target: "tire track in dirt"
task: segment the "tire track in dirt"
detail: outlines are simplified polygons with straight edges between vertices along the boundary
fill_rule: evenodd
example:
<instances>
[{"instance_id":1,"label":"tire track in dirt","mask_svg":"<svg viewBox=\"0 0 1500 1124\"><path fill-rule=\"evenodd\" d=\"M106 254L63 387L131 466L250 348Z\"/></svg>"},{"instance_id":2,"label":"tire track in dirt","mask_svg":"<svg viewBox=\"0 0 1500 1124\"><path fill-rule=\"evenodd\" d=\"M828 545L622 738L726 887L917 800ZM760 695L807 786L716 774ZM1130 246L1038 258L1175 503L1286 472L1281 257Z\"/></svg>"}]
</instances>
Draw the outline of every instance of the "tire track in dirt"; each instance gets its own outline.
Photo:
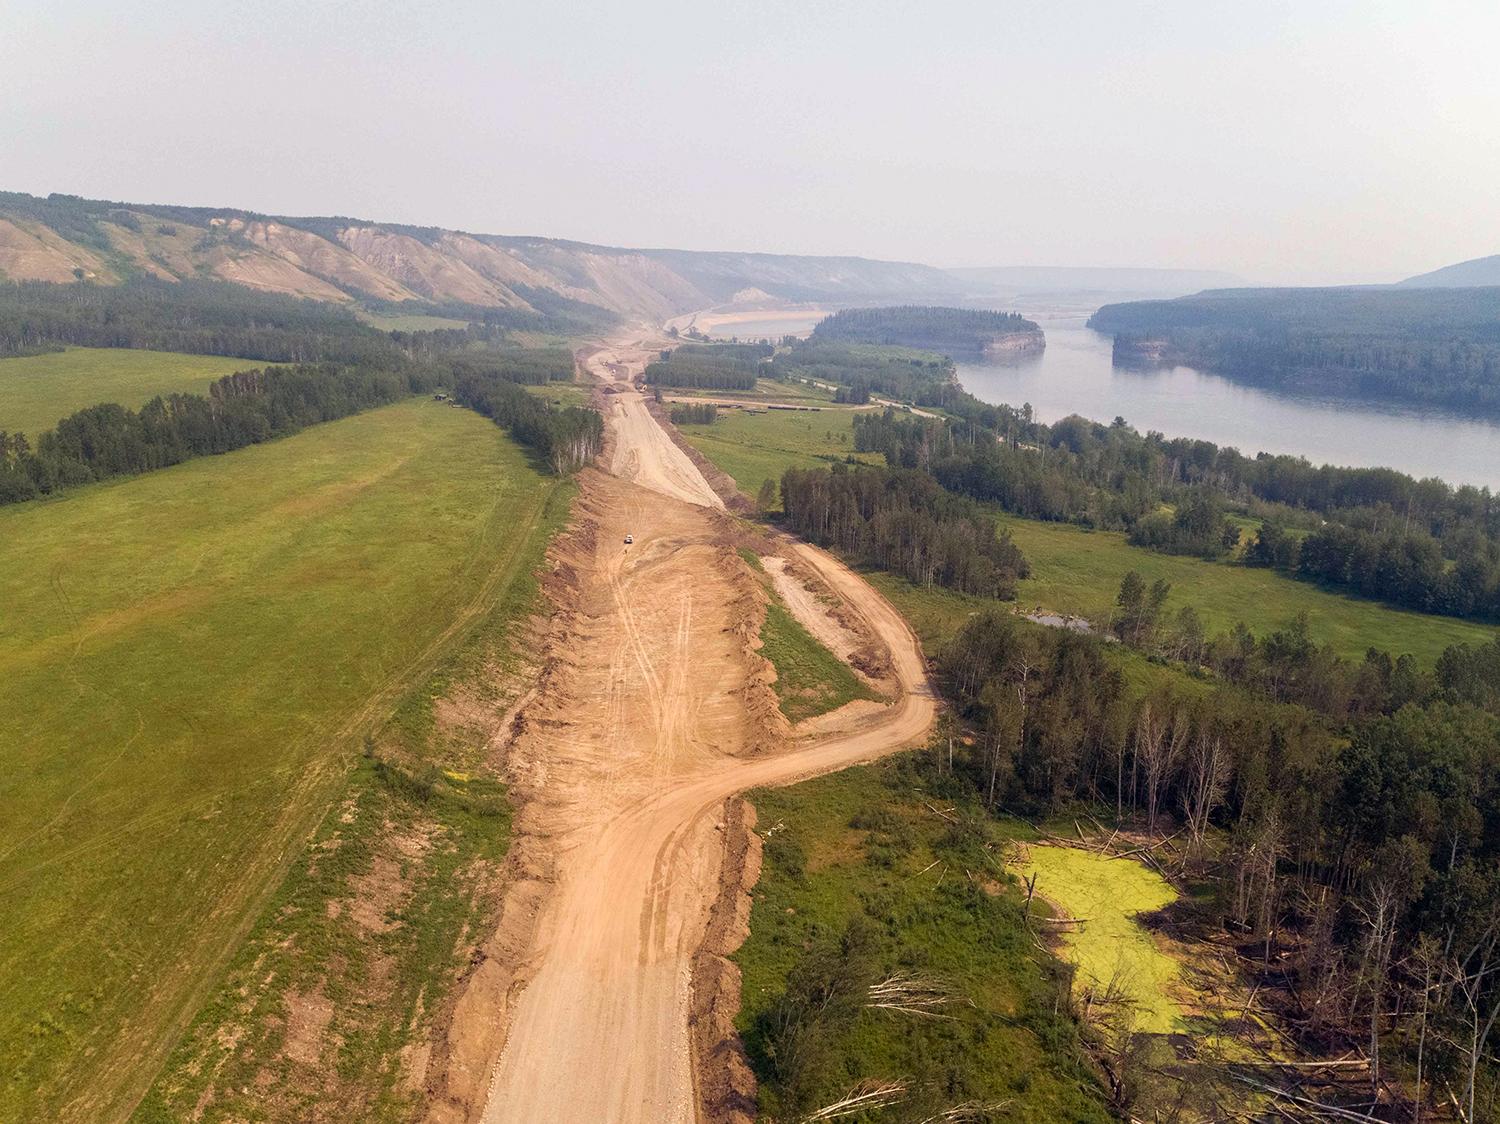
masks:
<instances>
[{"instance_id":1,"label":"tire track in dirt","mask_svg":"<svg viewBox=\"0 0 1500 1124\"><path fill-rule=\"evenodd\" d=\"M716 904L740 884L741 870L725 870L728 838L744 825L726 822L726 800L751 787L785 783L879 757L924 736L936 712L920 648L899 614L847 568L811 546L794 549L889 650L900 692L896 702L848 729L833 728L812 739L789 740L753 642L766 597L734 547L736 525L696 467L652 417L641 394L620 377L639 370L656 348L629 345L601 348L586 364L604 384L613 477L591 469L581 474L577 524L557 543L555 565L569 582L552 590L559 612L550 643L552 666L511 747L507 765L518 807L512 892L448 1033L449 1069L435 1085L430 1120L499 1123L542 1120L684 1122L698 1116L698 1082L690 1024L695 975Z\"/></svg>"}]
</instances>

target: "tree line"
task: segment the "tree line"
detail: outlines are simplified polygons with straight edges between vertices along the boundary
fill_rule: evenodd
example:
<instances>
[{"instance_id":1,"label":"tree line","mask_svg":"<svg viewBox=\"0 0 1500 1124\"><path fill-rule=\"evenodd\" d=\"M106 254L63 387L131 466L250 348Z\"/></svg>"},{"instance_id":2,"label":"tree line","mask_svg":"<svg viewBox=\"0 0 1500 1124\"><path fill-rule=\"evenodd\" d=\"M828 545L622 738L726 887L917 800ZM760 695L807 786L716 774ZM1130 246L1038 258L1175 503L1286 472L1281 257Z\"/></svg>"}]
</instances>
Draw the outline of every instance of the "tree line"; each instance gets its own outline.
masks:
<instances>
[{"instance_id":1,"label":"tree line","mask_svg":"<svg viewBox=\"0 0 1500 1124\"><path fill-rule=\"evenodd\" d=\"M1493 541L1477 542L1451 565L1438 540L1423 532L1404 531L1398 526L1379 532L1342 524L1329 524L1299 539L1276 522L1264 523L1247 551L1245 561L1354 590L1360 594L1423 612L1500 621L1500 562Z\"/></svg>"},{"instance_id":2,"label":"tree line","mask_svg":"<svg viewBox=\"0 0 1500 1124\"><path fill-rule=\"evenodd\" d=\"M1130 544L1171 554L1189 555L1210 559L1218 558L1236 547L1240 540L1240 529L1226 517L1223 499L1210 488L1192 487L1179 492L1172 511L1157 510L1140 517L1131 526L1128 536Z\"/></svg>"},{"instance_id":3,"label":"tree line","mask_svg":"<svg viewBox=\"0 0 1500 1124\"><path fill-rule=\"evenodd\" d=\"M1108 426L1073 416L1046 427L1025 412L1004 407L968 418L922 418L891 410L854 417L855 450L882 453L889 464L928 470L946 489L1023 516L1126 531L1137 546L1217 558L1235 550L1240 535L1228 516L1231 508L1262 521L1262 527L1244 560L1419 610L1473 619L1500 620L1500 502L1488 488L1452 487L1439 480L1418 480L1392 470L1315 467L1300 458L1262 455L1251 459L1211 443L1139 433L1119 419Z\"/></svg>"},{"instance_id":4,"label":"tree line","mask_svg":"<svg viewBox=\"0 0 1500 1124\"><path fill-rule=\"evenodd\" d=\"M32 445L24 434L0 435L0 503L20 502L91 482L155 470L197 457L228 452L404 398L431 387L429 376L328 363L251 370L228 375L210 385L208 397L180 393L153 399L137 411L113 403L88 407L65 418Z\"/></svg>"},{"instance_id":5,"label":"tree line","mask_svg":"<svg viewBox=\"0 0 1500 1124\"><path fill-rule=\"evenodd\" d=\"M383 301L364 296L360 302L372 313L391 316L431 316L468 321L471 326L495 332L533 331L564 335L582 335L599 332L618 323L618 316L600 306L567 298L551 290L514 283L507 286L530 305L530 309L497 307L450 300L428 301ZM334 242L338 242L338 232L335 226L322 234ZM396 331L391 334L399 339L405 332Z\"/></svg>"},{"instance_id":6,"label":"tree line","mask_svg":"<svg viewBox=\"0 0 1500 1124\"><path fill-rule=\"evenodd\" d=\"M718 407L711 403L693 403L672 405L670 412L670 419L673 425L709 425L716 421L718 414Z\"/></svg>"},{"instance_id":7,"label":"tree line","mask_svg":"<svg viewBox=\"0 0 1500 1124\"><path fill-rule=\"evenodd\" d=\"M650 385L688 388L752 390L761 374L762 359L770 354L770 345L746 344L684 344L664 353L661 359L648 365L644 373L644 381Z\"/></svg>"},{"instance_id":8,"label":"tree line","mask_svg":"<svg viewBox=\"0 0 1500 1124\"><path fill-rule=\"evenodd\" d=\"M781 496L786 522L793 530L819 545L831 546L858 560L895 572L924 587L939 586L981 596L1014 599L1017 581L1030 573L1025 557L1005 533L997 535L992 522L973 502L946 492L924 473L867 466L834 465L831 469L789 469L781 479Z\"/></svg>"},{"instance_id":9,"label":"tree line","mask_svg":"<svg viewBox=\"0 0 1500 1124\"><path fill-rule=\"evenodd\" d=\"M1218 290L1168 301L1147 301L1103 306L1089 321L1091 328L1115 334L1117 361L1128 362L1137 357L1193 364L1242 382L1293 390L1304 389L1356 399L1401 400L1496 415L1500 407L1500 289L1312 289Z\"/></svg>"},{"instance_id":10,"label":"tree line","mask_svg":"<svg viewBox=\"0 0 1500 1124\"><path fill-rule=\"evenodd\" d=\"M171 282L142 277L117 285L74 284L62 285L40 282L0 283L0 355L22 355L69 346L145 349L237 357L264 362L315 363L396 362L402 353L387 336L339 306L257 291L225 282L197 281Z\"/></svg>"},{"instance_id":11,"label":"tree line","mask_svg":"<svg viewBox=\"0 0 1500 1124\"><path fill-rule=\"evenodd\" d=\"M537 454L556 472L561 474L577 470L598 455L603 442L603 419L596 410L572 406L557 408L504 377L504 372L484 371L464 374L455 384L453 395L456 401L491 419L506 430L511 437Z\"/></svg>"},{"instance_id":12,"label":"tree line","mask_svg":"<svg viewBox=\"0 0 1500 1124\"><path fill-rule=\"evenodd\" d=\"M36 438L0 432L0 503L20 502L95 481L144 472L291 434L305 427L444 387L462 388L464 404L488 413L558 472L569 471L593 455L601 441L602 423L594 412L575 408L559 410L519 388L573 377L574 357L564 348L525 349L507 345L503 332L490 328L386 335L340 308L209 282L168 283L144 278L117 286L0 283L0 350L13 353L72 345L163 349L294 361L285 367L244 370L210 384L207 395L177 394L155 398L137 410L109 402L79 410Z\"/></svg>"},{"instance_id":13,"label":"tree line","mask_svg":"<svg viewBox=\"0 0 1500 1124\"><path fill-rule=\"evenodd\" d=\"M843 396L837 400L859 404L867 403L872 393L925 406L941 406L964 394L954 379L954 367L950 359L938 355L915 356L874 347L840 342L827 342L811 338L807 340L793 340L773 356L768 372L771 378L781 381L807 380L836 385Z\"/></svg>"},{"instance_id":14,"label":"tree line","mask_svg":"<svg viewBox=\"0 0 1500 1124\"><path fill-rule=\"evenodd\" d=\"M469 376L496 379L511 383L540 386L556 381L572 381L576 366L572 351L559 347L527 348L511 346L500 346L454 352L446 350L435 366L438 371L444 372L454 384Z\"/></svg>"}]
</instances>

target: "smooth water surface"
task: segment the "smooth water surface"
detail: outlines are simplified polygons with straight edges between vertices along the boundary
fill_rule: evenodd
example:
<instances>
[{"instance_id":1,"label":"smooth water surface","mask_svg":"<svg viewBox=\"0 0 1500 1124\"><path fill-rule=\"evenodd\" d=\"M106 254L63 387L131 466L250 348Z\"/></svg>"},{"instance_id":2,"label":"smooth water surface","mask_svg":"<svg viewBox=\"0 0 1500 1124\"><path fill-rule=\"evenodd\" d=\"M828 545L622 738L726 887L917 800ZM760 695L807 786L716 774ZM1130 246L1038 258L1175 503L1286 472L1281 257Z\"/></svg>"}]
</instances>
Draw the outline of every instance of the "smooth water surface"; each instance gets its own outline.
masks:
<instances>
[{"instance_id":1,"label":"smooth water surface","mask_svg":"<svg viewBox=\"0 0 1500 1124\"><path fill-rule=\"evenodd\" d=\"M1073 306L1065 316L1023 307L1016 310L1040 322L1048 343L1044 353L999 363L958 363L958 376L965 388L984 401L1018 406L1029 402L1040 421L1051 422L1075 413L1107 423L1119 415L1140 431L1156 430L1172 437L1193 437L1235 447L1249 456L1261 451L1301 455L1318 464L1391 467L1418 477L1436 476L1454 484L1486 485L1500 491L1500 424L1439 411L1399 405L1352 404L1313 397L1287 395L1247 386L1184 366L1143 370L1114 367L1111 338L1083 327L1087 317ZM806 335L824 313L800 310L768 310L764 315L715 328L714 335L753 338L789 334Z\"/></svg>"},{"instance_id":2,"label":"smooth water surface","mask_svg":"<svg viewBox=\"0 0 1500 1124\"><path fill-rule=\"evenodd\" d=\"M1436 476L1454 484L1486 485L1500 490L1500 424L1412 407L1343 403L1322 399L1278 394L1184 367L1138 370L1113 367L1111 338L1082 327L1083 318L1071 318L1041 322L1048 338L1045 353L1004 364L959 363L957 376L968 391L989 403L1031 404L1039 420L1049 422L1074 413L1108 423L1118 415L1140 431L1156 430L1172 437L1191 437L1233 446L1249 456L1261 451L1302 455L1315 463L1363 466L1388 466L1419 477Z\"/></svg>"}]
</instances>

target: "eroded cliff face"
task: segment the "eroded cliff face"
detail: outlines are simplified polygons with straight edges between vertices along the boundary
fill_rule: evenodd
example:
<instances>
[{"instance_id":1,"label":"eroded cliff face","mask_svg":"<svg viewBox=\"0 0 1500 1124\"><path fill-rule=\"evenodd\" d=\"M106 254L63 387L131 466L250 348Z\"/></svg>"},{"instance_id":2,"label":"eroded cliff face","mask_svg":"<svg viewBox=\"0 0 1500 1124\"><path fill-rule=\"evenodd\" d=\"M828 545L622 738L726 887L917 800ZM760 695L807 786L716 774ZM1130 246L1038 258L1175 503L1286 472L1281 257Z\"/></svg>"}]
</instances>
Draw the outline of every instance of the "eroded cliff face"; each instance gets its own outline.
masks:
<instances>
[{"instance_id":1,"label":"eroded cliff face","mask_svg":"<svg viewBox=\"0 0 1500 1124\"><path fill-rule=\"evenodd\" d=\"M1120 366L1139 366L1166 363L1172 361L1172 346L1168 340L1162 338L1140 337L1133 337L1126 335L1116 335L1113 341L1112 348L1113 364Z\"/></svg>"},{"instance_id":2,"label":"eroded cliff face","mask_svg":"<svg viewBox=\"0 0 1500 1124\"><path fill-rule=\"evenodd\" d=\"M499 236L342 219L272 217L231 209L139 205L0 192L0 280L69 283L79 278L109 285L141 274L168 281L212 277L262 290L339 303L363 300L453 303L527 311L549 303L548 296L595 306L625 319L658 322L674 315L720 305L744 290L756 290L773 300L860 304L891 297L937 299L959 294L962 284L930 266L859 259L614 248L552 239Z\"/></svg>"},{"instance_id":3,"label":"eroded cliff face","mask_svg":"<svg viewBox=\"0 0 1500 1124\"><path fill-rule=\"evenodd\" d=\"M1045 333L1040 329L1008 333L995 336L984 345L983 353L985 358L1005 358L1040 352L1046 348Z\"/></svg>"},{"instance_id":4,"label":"eroded cliff face","mask_svg":"<svg viewBox=\"0 0 1500 1124\"><path fill-rule=\"evenodd\" d=\"M44 225L18 218L11 220L0 214L0 276L13 280L32 280L65 283L81 278L90 280L113 281L117 277L104 263L99 254L85 247L74 245Z\"/></svg>"}]
</instances>

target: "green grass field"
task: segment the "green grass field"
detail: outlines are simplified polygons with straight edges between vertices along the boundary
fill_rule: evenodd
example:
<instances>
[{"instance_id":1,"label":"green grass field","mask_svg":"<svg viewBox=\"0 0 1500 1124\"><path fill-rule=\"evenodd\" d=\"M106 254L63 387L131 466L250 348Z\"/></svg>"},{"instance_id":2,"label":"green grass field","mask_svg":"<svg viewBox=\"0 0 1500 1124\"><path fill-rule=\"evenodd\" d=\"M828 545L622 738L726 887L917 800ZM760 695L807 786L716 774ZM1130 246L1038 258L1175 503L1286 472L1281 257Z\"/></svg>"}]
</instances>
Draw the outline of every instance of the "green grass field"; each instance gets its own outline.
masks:
<instances>
[{"instance_id":1,"label":"green grass field","mask_svg":"<svg viewBox=\"0 0 1500 1124\"><path fill-rule=\"evenodd\" d=\"M593 387L589 384L566 382L552 382L545 385L525 386L525 390L558 406L587 406L592 399Z\"/></svg>"},{"instance_id":2,"label":"green grass field","mask_svg":"<svg viewBox=\"0 0 1500 1124\"><path fill-rule=\"evenodd\" d=\"M68 348L64 351L27 357L0 359L0 429L25 433L32 439L74 411L110 401L135 409L157 395L188 393L206 395L210 382L232 372L267 366L255 360L127 349Z\"/></svg>"},{"instance_id":3,"label":"green grass field","mask_svg":"<svg viewBox=\"0 0 1500 1124\"><path fill-rule=\"evenodd\" d=\"M765 479L779 480L786 468L826 467L830 463L853 455L852 410L831 410L814 412L772 411L762 414L750 414L740 410L725 410L711 426L693 425L679 427L687 440L735 480L742 492L754 498ZM856 458L874 463L884 462L879 454L859 454Z\"/></svg>"},{"instance_id":4,"label":"green grass field","mask_svg":"<svg viewBox=\"0 0 1500 1124\"><path fill-rule=\"evenodd\" d=\"M1360 660L1371 645L1397 654L1410 653L1429 666L1447 645L1463 642L1484 643L1496 633L1493 628L1460 620L1405 611L1318 587L1268 570L1163 554L1130 546L1121 533L1087 531L1072 525L1040 522L999 515L1000 525L1009 529L1031 565L1033 576L1019 583L1018 603L1075 615L1101 617L1110 613L1122 577L1133 568L1150 581L1162 577L1172 584L1169 612L1190 605L1199 612L1210 634L1225 631L1241 620L1259 635L1283 625L1305 610L1313 636L1348 658ZM736 480L742 492L754 497L764 478L778 479L787 467L817 467L845 457L853 450L852 411L812 413L725 414L711 426L680 427L696 447ZM862 459L879 461L879 454L862 454ZM920 597L913 606L922 612Z\"/></svg>"},{"instance_id":5,"label":"green grass field","mask_svg":"<svg viewBox=\"0 0 1500 1124\"><path fill-rule=\"evenodd\" d=\"M793 723L831 711L857 699L872 699L877 697L837 656L820 642L778 601L768 604L766 618L761 631L762 653L773 665L778 673L774 685L783 713Z\"/></svg>"},{"instance_id":6,"label":"green grass field","mask_svg":"<svg viewBox=\"0 0 1500 1124\"><path fill-rule=\"evenodd\" d=\"M462 329L468 327L469 321L461 319L423 314L411 314L381 315L361 309L355 314L364 322L384 332L399 331L413 332L446 329Z\"/></svg>"},{"instance_id":7,"label":"green grass field","mask_svg":"<svg viewBox=\"0 0 1500 1124\"><path fill-rule=\"evenodd\" d=\"M759 558L753 551L742 549L741 555L757 574L770 599L759 636L762 644L760 654L771 662L776 671L774 686L782 712L793 723L829 712L857 699L876 699L876 695L848 666L823 644L787 610L765 572Z\"/></svg>"},{"instance_id":8,"label":"green grass field","mask_svg":"<svg viewBox=\"0 0 1500 1124\"><path fill-rule=\"evenodd\" d=\"M1199 612L1210 635L1225 631L1241 620L1259 635L1288 623L1300 612L1308 613L1312 635L1349 659L1360 660L1371 645L1397 654L1410 653L1429 666L1448 645L1462 642L1485 643L1496 630L1479 624L1398 609L1326 589L1264 569L1163 554L1130 546L1120 532L1089 532L1075 526L1001 517L1000 526L1007 528L1031 564L1033 576L1019 584L1018 599L1023 606L1039 605L1068 614L1103 618L1112 608L1122 577L1133 569L1150 582L1160 578L1170 582L1169 612L1189 604Z\"/></svg>"},{"instance_id":9,"label":"green grass field","mask_svg":"<svg viewBox=\"0 0 1500 1124\"><path fill-rule=\"evenodd\" d=\"M208 1003L200 1010L132 1119L133 1124L168 1124L200 1114L219 1119L309 1119L333 1101L354 1119L405 1124L421 1114L424 1093L411 1082L402 1061L429 1041L434 1022L472 946L465 942L494 923L493 883L509 840L510 806L489 754L494 725L532 681L535 658L524 621L543 609L538 578L546 544L566 520L574 488L553 490L537 533L520 549L519 568L486 616L400 702L336 797L311 841L258 918ZM286 1012L322 998L330 1014L319 1038L299 1037ZM357 908L378 900L379 910Z\"/></svg>"},{"instance_id":10,"label":"green grass field","mask_svg":"<svg viewBox=\"0 0 1500 1124\"><path fill-rule=\"evenodd\" d=\"M757 381L757 394L763 395L772 400L793 401L804 400L811 404L832 404L834 397L834 392L819 384L803 379L790 379L783 381L762 378Z\"/></svg>"},{"instance_id":11,"label":"green grass field","mask_svg":"<svg viewBox=\"0 0 1500 1124\"><path fill-rule=\"evenodd\" d=\"M834 394L823 387L803 380L783 381L766 378L758 378L753 388L748 390L661 386L664 396L687 398L721 398L741 400L805 404L810 407L832 405Z\"/></svg>"},{"instance_id":12,"label":"green grass field","mask_svg":"<svg viewBox=\"0 0 1500 1124\"><path fill-rule=\"evenodd\" d=\"M143 1093L175 1036L201 1007L229 956L345 782L360 745L530 569L561 483L536 473L521 452L484 418L424 400L404 403L312 429L283 440L0 512L0 708L9 718L0 732L0 999L0 1119L106 1119Z\"/></svg>"},{"instance_id":13,"label":"green grass field","mask_svg":"<svg viewBox=\"0 0 1500 1124\"><path fill-rule=\"evenodd\" d=\"M795 1121L847 1094L861 1078L908 1081L905 1103L854 1118L871 1121L934 1119L963 1103L1008 1104L1000 1120L1103 1121L1110 1119L1102 1090L1080 1060L1074 1025L1057 1011L1061 984L1022 926L1017 883L996 864L997 848L1018 826L986 818L969 799L929 789L910 754L785 788L750 793L764 845L762 874L754 891L749 938L734 957L743 973L740 1027L760 1083L761 1120ZM952 999L931 1019L868 1005L868 985L898 974L938 987ZM812 998L811 1004L788 1003L788 993ZM928 805L949 809L949 820L933 815Z\"/></svg>"}]
</instances>

